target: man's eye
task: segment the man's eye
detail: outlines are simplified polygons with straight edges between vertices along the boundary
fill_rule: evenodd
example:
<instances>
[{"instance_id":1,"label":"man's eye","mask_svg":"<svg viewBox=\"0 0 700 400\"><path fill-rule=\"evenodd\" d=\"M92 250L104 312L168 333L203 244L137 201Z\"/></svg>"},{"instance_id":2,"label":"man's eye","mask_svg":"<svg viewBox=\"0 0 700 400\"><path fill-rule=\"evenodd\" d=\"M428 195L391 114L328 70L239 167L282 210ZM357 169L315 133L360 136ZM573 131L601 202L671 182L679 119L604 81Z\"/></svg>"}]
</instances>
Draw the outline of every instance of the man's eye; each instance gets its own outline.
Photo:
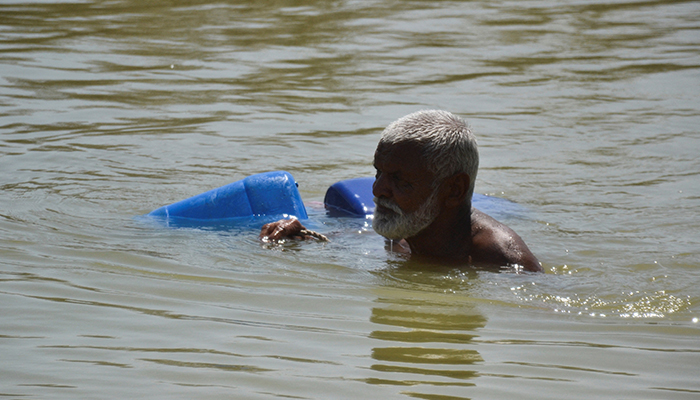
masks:
<instances>
[{"instance_id":1,"label":"man's eye","mask_svg":"<svg viewBox=\"0 0 700 400\"><path fill-rule=\"evenodd\" d=\"M394 176L393 179L397 187L404 188L410 188L411 186L410 182L407 181L397 176Z\"/></svg>"}]
</instances>

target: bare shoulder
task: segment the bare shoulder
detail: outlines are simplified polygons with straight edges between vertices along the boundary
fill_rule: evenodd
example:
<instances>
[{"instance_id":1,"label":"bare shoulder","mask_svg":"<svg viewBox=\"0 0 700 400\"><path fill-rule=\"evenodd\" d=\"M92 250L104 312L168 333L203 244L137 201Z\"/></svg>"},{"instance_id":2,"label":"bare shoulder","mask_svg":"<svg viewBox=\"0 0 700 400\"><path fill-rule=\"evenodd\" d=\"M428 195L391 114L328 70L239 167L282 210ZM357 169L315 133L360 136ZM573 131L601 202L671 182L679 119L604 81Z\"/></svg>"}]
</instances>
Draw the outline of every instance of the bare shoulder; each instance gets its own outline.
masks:
<instances>
[{"instance_id":1,"label":"bare shoulder","mask_svg":"<svg viewBox=\"0 0 700 400\"><path fill-rule=\"evenodd\" d=\"M481 263L507 265L521 265L526 271L541 272L542 268L539 262L519 235L506 225L501 223L488 215L474 208L472 210L472 254L474 262Z\"/></svg>"}]
</instances>

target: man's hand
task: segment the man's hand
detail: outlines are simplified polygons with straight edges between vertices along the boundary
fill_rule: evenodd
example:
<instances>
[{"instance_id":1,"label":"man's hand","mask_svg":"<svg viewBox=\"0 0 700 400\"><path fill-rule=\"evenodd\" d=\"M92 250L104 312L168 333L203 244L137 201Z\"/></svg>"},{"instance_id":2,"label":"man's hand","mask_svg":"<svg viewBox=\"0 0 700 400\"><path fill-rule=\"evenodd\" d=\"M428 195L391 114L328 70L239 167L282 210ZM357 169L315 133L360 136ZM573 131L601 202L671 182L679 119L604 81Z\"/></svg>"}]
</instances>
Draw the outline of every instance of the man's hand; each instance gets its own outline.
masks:
<instances>
[{"instance_id":1,"label":"man's hand","mask_svg":"<svg viewBox=\"0 0 700 400\"><path fill-rule=\"evenodd\" d=\"M307 229L295 218L286 220L284 219L278 221L266 224L262 228L259 237L264 242L276 241L289 237L302 239L305 235L301 232Z\"/></svg>"}]
</instances>

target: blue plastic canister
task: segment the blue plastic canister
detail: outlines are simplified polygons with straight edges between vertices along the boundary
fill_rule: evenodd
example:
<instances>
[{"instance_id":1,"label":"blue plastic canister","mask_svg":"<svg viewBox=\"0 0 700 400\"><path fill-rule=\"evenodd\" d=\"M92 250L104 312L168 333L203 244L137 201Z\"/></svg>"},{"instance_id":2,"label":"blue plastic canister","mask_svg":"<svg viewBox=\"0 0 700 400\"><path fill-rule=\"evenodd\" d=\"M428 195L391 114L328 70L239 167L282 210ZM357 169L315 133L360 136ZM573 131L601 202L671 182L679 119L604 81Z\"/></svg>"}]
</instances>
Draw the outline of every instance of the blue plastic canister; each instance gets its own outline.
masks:
<instances>
[{"instance_id":1,"label":"blue plastic canister","mask_svg":"<svg viewBox=\"0 0 700 400\"><path fill-rule=\"evenodd\" d=\"M375 206L373 199L372 187L375 177L364 177L340 181L330 186L326 193L324 200L325 207L331 216L346 216L363 217L374 214Z\"/></svg>"},{"instance_id":2,"label":"blue plastic canister","mask_svg":"<svg viewBox=\"0 0 700 400\"><path fill-rule=\"evenodd\" d=\"M157 209L148 214L149 216L171 218L180 218L200 220L214 220L251 217L280 216L292 216L302 219L308 219L307 213L300 195L295 181L291 174L285 171L276 171L252 175L246 178L175 203Z\"/></svg>"}]
</instances>

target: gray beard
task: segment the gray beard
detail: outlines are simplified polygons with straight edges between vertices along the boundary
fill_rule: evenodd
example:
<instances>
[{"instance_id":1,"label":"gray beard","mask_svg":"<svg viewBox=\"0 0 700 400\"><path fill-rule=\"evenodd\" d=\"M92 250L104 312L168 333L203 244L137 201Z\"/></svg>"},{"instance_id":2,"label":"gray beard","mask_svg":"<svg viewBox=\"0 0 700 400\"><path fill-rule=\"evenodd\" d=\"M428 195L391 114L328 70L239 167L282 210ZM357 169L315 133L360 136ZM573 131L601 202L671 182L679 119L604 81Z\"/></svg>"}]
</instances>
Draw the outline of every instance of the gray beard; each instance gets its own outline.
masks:
<instances>
[{"instance_id":1,"label":"gray beard","mask_svg":"<svg viewBox=\"0 0 700 400\"><path fill-rule=\"evenodd\" d=\"M437 188L417 210L409 214L404 213L396 204L386 199L374 198L374 203L390 209L395 212L384 213L376 209L374 214L373 225L374 230L379 234L389 239L398 240L413 237L430 225L436 218L439 212L437 205Z\"/></svg>"}]
</instances>

